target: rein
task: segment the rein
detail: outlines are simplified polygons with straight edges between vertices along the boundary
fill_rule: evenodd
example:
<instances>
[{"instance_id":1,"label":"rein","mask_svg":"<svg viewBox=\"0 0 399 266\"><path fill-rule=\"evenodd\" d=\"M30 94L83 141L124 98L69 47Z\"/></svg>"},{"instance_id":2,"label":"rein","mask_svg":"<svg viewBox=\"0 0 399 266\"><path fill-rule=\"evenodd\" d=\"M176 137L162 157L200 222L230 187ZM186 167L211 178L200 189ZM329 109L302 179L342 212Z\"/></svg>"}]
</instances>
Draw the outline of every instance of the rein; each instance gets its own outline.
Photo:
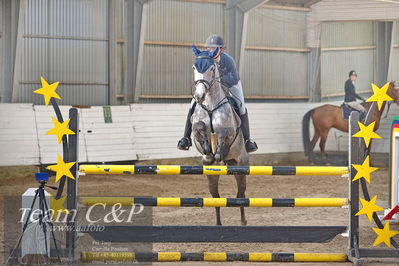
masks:
<instances>
[{"instance_id":1,"label":"rein","mask_svg":"<svg viewBox=\"0 0 399 266\"><path fill-rule=\"evenodd\" d=\"M211 110L208 109L205 105L201 104L199 104L200 107L206 111L209 117L210 121L210 129L212 134L214 134L213 119L213 112L215 111L230 101L227 100L227 96L225 96L217 105L216 107ZM229 148L234 144L238 136L240 131L240 127L237 127L236 129L236 133L233 140L229 146ZM234 115L234 110L232 110L232 111ZM225 100L227 101L224 101Z\"/></svg>"},{"instance_id":2,"label":"rein","mask_svg":"<svg viewBox=\"0 0 399 266\"><path fill-rule=\"evenodd\" d=\"M388 112L389 114L390 108L392 103L390 102L388 102L387 105L387 111L385 116L383 117L384 119L388 117Z\"/></svg>"},{"instance_id":3,"label":"rein","mask_svg":"<svg viewBox=\"0 0 399 266\"><path fill-rule=\"evenodd\" d=\"M214 84L215 83L215 79L211 79L213 80L210 82L207 80L203 79L199 79L195 81L193 85L195 87L199 84L204 84L204 85L206 88L207 93Z\"/></svg>"},{"instance_id":4,"label":"rein","mask_svg":"<svg viewBox=\"0 0 399 266\"><path fill-rule=\"evenodd\" d=\"M221 107L225 104L229 102L227 101L223 101L227 99L227 97L225 97L220 101L219 102L216 107L211 110L208 109L205 105L201 104L198 105L205 110L207 112L210 119L210 125L211 133L214 133L213 122L212 123L213 112L220 108Z\"/></svg>"}]
</instances>

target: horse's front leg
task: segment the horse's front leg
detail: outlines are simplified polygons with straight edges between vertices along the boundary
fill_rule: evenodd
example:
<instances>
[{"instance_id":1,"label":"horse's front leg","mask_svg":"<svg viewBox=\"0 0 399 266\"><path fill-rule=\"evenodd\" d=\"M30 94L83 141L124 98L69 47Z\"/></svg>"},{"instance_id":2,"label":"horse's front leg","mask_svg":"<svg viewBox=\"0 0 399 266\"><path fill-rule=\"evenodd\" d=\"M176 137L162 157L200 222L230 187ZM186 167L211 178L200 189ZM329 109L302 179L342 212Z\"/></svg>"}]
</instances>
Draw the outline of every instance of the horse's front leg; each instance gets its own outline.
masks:
<instances>
[{"instance_id":1,"label":"horse's front leg","mask_svg":"<svg viewBox=\"0 0 399 266\"><path fill-rule=\"evenodd\" d=\"M211 154L211 146L209 142L206 130L206 126L204 122L200 121L193 124L193 128L194 136L195 140L199 143L201 148L202 148L202 151L199 151L205 155L207 155Z\"/></svg>"},{"instance_id":2,"label":"horse's front leg","mask_svg":"<svg viewBox=\"0 0 399 266\"><path fill-rule=\"evenodd\" d=\"M215 155L215 159L217 162L221 162L226 158L229 153L231 144L233 142L235 135L235 130L232 128L224 128L217 133L218 137L218 142L217 149Z\"/></svg>"}]
</instances>

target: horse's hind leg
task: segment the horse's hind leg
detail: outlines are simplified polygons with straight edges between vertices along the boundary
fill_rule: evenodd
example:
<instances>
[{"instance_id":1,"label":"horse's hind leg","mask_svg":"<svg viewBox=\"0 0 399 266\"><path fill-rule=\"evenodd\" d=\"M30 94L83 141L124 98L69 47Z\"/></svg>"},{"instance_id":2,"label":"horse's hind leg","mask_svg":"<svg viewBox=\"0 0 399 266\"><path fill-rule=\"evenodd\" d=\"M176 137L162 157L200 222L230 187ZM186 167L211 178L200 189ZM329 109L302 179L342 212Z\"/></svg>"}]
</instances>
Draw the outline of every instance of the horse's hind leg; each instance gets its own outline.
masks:
<instances>
[{"instance_id":1,"label":"horse's hind leg","mask_svg":"<svg viewBox=\"0 0 399 266\"><path fill-rule=\"evenodd\" d=\"M246 184L246 175L235 175L235 177L237 185L237 198L245 198ZM241 224L243 225L247 225L247 220L246 220L244 207L240 207L241 220Z\"/></svg>"},{"instance_id":2,"label":"horse's hind leg","mask_svg":"<svg viewBox=\"0 0 399 266\"><path fill-rule=\"evenodd\" d=\"M318 140L320 136L318 130L315 130L315 132L313 138L311 142L310 148L310 152L312 152L313 151Z\"/></svg>"},{"instance_id":3,"label":"horse's hind leg","mask_svg":"<svg viewBox=\"0 0 399 266\"><path fill-rule=\"evenodd\" d=\"M235 177L237 185L237 198L245 198L246 184L246 175L235 175ZM248 165L249 163L249 159L248 154L243 154L245 155L238 157L238 162L235 160L231 160L226 163L229 165ZM241 224L243 225L247 225L247 219L246 221L245 211L244 207L240 207L241 220Z\"/></svg>"},{"instance_id":4,"label":"horse's hind leg","mask_svg":"<svg viewBox=\"0 0 399 266\"><path fill-rule=\"evenodd\" d=\"M218 192L219 175L207 175L208 181L209 191L213 198L220 198L219 191ZM216 225L222 225L221 222L220 211L220 207L215 207L216 213Z\"/></svg>"},{"instance_id":5,"label":"horse's hind leg","mask_svg":"<svg viewBox=\"0 0 399 266\"><path fill-rule=\"evenodd\" d=\"M328 135L328 131L321 133L320 143L319 143L321 154L321 159L323 160L327 159L326 158L325 148Z\"/></svg>"}]
</instances>

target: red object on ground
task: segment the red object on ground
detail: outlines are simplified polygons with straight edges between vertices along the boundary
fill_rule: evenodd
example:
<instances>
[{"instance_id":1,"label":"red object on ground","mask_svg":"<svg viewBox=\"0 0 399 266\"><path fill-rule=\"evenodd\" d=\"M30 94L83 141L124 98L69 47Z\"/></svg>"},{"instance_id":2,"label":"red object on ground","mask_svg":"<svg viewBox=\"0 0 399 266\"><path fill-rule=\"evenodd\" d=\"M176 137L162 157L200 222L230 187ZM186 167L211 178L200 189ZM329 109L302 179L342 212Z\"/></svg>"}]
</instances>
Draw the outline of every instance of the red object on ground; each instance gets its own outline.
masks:
<instances>
[{"instance_id":1,"label":"red object on ground","mask_svg":"<svg viewBox=\"0 0 399 266\"><path fill-rule=\"evenodd\" d=\"M399 204L397 205L386 214L382 220L391 220L394 215L399 212Z\"/></svg>"}]
</instances>

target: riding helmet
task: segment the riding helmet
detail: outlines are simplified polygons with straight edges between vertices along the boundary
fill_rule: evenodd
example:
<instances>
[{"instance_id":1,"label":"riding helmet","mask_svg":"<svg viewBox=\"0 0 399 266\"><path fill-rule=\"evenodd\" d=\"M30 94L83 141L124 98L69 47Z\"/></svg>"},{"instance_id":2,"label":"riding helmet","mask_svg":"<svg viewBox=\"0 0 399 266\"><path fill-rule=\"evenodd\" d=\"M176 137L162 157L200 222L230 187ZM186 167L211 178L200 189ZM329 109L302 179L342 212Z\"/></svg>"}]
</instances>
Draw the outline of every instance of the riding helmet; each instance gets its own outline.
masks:
<instances>
[{"instance_id":1,"label":"riding helmet","mask_svg":"<svg viewBox=\"0 0 399 266\"><path fill-rule=\"evenodd\" d=\"M205 43L204 46L207 47L216 47L223 48L224 44L224 42L223 38L218 35L214 34L212 34L207 38Z\"/></svg>"},{"instance_id":2,"label":"riding helmet","mask_svg":"<svg viewBox=\"0 0 399 266\"><path fill-rule=\"evenodd\" d=\"M355 70L351 70L349 73L349 77L351 77L353 75L357 76L357 74Z\"/></svg>"}]
</instances>

